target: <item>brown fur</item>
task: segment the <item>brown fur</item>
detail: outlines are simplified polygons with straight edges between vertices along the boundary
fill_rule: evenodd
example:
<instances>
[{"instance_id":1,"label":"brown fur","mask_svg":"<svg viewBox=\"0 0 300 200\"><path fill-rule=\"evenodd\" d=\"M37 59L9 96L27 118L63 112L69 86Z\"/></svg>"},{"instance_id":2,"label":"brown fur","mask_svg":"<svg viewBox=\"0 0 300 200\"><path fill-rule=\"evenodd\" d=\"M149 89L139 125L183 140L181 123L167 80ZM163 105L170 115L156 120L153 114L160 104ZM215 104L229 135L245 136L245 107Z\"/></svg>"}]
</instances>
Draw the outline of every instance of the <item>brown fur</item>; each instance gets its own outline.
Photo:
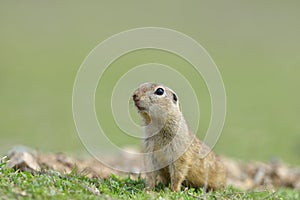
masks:
<instances>
[{"instance_id":1,"label":"brown fur","mask_svg":"<svg viewBox=\"0 0 300 200\"><path fill-rule=\"evenodd\" d=\"M179 103L177 99L177 95L170 89L160 84L144 83L135 91L133 96L134 102L146 126L144 131L146 139L143 142L143 148L145 153L153 153L152 155L145 158L145 164L148 168L154 170L147 173L147 183L149 187L153 189L156 183L156 179L158 176L163 184L171 184L171 191L180 191L181 185L184 182L186 186L191 186L196 188L203 187L213 189L224 188L226 180L226 173L223 164L214 153L189 130L179 107ZM158 95L154 93L158 87L164 89L164 95ZM157 134L153 134L153 127L158 127ZM169 163L169 160L174 161Z\"/></svg>"}]
</instances>

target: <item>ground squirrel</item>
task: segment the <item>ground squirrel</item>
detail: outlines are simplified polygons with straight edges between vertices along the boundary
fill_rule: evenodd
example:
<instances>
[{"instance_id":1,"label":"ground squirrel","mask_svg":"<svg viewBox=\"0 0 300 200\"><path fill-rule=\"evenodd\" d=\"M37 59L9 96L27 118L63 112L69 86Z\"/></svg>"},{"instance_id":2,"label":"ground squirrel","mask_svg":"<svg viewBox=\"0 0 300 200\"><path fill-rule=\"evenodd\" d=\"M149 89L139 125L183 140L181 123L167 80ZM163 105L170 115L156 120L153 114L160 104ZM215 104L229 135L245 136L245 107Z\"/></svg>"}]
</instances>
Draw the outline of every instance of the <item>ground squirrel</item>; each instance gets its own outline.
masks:
<instances>
[{"instance_id":1,"label":"ground squirrel","mask_svg":"<svg viewBox=\"0 0 300 200\"><path fill-rule=\"evenodd\" d=\"M216 189L225 187L226 177L226 173L223 164L213 152L190 131L180 109L177 95L169 88L160 84L154 83L144 83L135 91L132 97L135 105L144 122L144 131L145 137L143 140L143 150L145 154L145 165L148 172L146 182L149 187L153 189L156 183L156 178L159 177L161 182L166 185L170 183L172 191L180 191L182 184L196 188L203 187L210 189Z\"/></svg>"}]
</instances>

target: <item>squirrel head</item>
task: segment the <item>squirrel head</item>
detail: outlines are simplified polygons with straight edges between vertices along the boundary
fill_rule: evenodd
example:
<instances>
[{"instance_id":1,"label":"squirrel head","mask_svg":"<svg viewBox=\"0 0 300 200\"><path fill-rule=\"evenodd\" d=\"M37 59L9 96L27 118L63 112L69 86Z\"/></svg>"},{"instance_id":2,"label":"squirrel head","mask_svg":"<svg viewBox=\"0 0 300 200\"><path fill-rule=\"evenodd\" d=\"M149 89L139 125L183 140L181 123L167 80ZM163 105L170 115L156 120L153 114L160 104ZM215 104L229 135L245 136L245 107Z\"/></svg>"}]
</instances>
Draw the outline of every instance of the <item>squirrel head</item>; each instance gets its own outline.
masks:
<instances>
[{"instance_id":1,"label":"squirrel head","mask_svg":"<svg viewBox=\"0 0 300 200\"><path fill-rule=\"evenodd\" d=\"M132 97L135 105L139 113L142 117L146 123L155 120L161 120L165 121L169 116L178 113L180 113L179 100L175 92L169 88L161 84L155 83L142 83L134 93Z\"/></svg>"}]
</instances>

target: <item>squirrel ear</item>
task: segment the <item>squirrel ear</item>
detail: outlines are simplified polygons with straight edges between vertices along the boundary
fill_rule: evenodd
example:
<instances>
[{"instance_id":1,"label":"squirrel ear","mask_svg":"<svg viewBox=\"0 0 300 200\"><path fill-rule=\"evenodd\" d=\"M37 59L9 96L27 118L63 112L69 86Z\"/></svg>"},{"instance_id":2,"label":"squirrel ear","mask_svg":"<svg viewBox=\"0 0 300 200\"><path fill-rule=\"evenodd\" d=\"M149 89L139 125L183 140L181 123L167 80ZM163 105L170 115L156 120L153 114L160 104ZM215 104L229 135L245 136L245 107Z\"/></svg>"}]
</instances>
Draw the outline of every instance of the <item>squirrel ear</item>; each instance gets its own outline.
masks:
<instances>
[{"instance_id":1,"label":"squirrel ear","mask_svg":"<svg viewBox=\"0 0 300 200\"><path fill-rule=\"evenodd\" d=\"M174 92L173 94L173 99L174 103L176 103L178 99L177 98L176 94Z\"/></svg>"}]
</instances>

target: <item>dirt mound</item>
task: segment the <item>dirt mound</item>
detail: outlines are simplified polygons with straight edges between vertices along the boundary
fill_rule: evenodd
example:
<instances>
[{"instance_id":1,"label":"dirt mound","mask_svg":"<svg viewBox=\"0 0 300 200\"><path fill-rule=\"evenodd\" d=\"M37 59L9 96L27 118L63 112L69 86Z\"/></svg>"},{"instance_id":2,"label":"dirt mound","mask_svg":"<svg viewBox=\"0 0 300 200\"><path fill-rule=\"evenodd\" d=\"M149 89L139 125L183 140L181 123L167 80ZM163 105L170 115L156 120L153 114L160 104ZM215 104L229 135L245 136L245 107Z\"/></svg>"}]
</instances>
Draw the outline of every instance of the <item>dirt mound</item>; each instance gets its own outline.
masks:
<instances>
[{"instance_id":1,"label":"dirt mound","mask_svg":"<svg viewBox=\"0 0 300 200\"><path fill-rule=\"evenodd\" d=\"M139 174L139 167L142 163L133 157L126 157L126 155L121 155L117 157L110 158L110 162L116 165L122 166L122 168L126 168L129 172L126 173L115 170L103 164L95 159L76 159L61 153L55 153L57 154L50 153L46 154L42 153L38 153L26 147L19 147L12 150L8 155L9 160L7 166L22 170L31 171L31 172L38 171L44 168L50 169L64 173L68 173L75 169L79 172L91 177L105 178L113 174L121 176L126 176L130 175L132 178L136 178ZM227 184L245 190L259 189L266 190L282 187L289 187L300 191L300 168L291 167L283 163L274 161L269 163L255 162L249 162L247 163L239 162L233 159L223 157L222 160L223 160L228 172Z\"/></svg>"}]
</instances>

